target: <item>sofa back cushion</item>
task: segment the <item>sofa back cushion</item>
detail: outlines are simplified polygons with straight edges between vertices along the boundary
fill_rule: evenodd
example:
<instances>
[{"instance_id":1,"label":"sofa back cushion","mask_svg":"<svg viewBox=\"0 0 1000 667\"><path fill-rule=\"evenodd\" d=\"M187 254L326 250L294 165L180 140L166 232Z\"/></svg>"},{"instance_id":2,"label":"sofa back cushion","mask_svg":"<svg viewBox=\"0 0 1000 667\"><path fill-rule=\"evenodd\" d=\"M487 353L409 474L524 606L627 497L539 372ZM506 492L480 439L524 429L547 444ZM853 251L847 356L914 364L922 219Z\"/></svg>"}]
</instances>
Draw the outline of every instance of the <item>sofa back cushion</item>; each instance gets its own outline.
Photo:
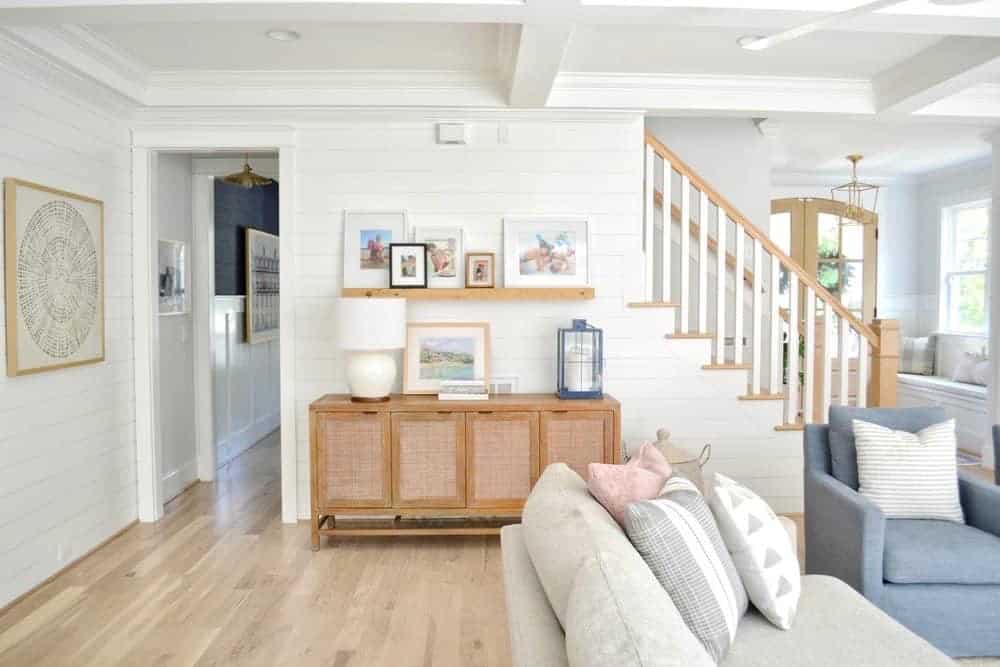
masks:
<instances>
[{"instance_id":1,"label":"sofa back cushion","mask_svg":"<svg viewBox=\"0 0 1000 667\"><path fill-rule=\"evenodd\" d=\"M553 609L563 628L567 629L567 606L577 572L585 561L601 552L617 557L626 567L648 571L648 567L614 519L588 492L586 482L564 463L556 463L547 467L535 485L524 506L522 516L525 544L539 579Z\"/></svg>"},{"instance_id":2,"label":"sofa back cushion","mask_svg":"<svg viewBox=\"0 0 1000 667\"><path fill-rule=\"evenodd\" d=\"M859 484L856 446L853 429L853 420L857 419L883 426L887 428L915 433L922 429L946 420L944 409L940 407L900 408L859 408L839 406L831 406L829 413L829 443L832 472L834 477L854 490L859 490Z\"/></svg>"},{"instance_id":3,"label":"sofa back cushion","mask_svg":"<svg viewBox=\"0 0 1000 667\"><path fill-rule=\"evenodd\" d=\"M577 573L568 604L566 632L566 651L570 664L575 667L713 667L714 663L701 645L689 631L667 592L659 584L648 567L636 568L613 553L598 552L584 561Z\"/></svg>"}]
</instances>

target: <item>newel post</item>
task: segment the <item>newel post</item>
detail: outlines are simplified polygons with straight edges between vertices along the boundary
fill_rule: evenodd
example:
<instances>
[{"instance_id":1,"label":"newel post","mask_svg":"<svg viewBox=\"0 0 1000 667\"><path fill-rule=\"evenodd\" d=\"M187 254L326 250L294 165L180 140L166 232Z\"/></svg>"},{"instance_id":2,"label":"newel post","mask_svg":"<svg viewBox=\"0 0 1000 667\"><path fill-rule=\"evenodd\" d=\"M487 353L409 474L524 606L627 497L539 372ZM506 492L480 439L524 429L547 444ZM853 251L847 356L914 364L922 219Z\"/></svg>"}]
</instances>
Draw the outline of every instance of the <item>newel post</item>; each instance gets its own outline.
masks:
<instances>
[{"instance_id":1,"label":"newel post","mask_svg":"<svg viewBox=\"0 0 1000 667\"><path fill-rule=\"evenodd\" d=\"M868 404L873 407L895 407L897 403L897 375L899 366L900 344L900 325L898 320L874 320L870 326L879 339L879 348L873 352Z\"/></svg>"}]
</instances>

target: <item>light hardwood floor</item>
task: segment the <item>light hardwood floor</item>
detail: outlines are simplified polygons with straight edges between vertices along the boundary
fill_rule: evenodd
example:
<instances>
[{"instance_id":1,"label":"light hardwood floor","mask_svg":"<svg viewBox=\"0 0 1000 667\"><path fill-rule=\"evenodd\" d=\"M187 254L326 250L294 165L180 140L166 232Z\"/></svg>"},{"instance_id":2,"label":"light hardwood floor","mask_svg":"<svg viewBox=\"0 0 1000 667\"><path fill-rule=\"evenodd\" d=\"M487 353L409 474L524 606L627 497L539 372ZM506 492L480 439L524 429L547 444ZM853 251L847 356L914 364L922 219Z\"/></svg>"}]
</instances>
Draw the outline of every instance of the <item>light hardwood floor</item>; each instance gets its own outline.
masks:
<instances>
[{"instance_id":1,"label":"light hardwood floor","mask_svg":"<svg viewBox=\"0 0 1000 667\"><path fill-rule=\"evenodd\" d=\"M276 433L231 463L215 483L199 484L170 503L162 522L136 526L0 615L0 665L215 665L452 666L510 665L498 538L494 537L404 538L341 538L317 553L310 551L309 523L281 524L278 440Z\"/></svg>"}]
</instances>

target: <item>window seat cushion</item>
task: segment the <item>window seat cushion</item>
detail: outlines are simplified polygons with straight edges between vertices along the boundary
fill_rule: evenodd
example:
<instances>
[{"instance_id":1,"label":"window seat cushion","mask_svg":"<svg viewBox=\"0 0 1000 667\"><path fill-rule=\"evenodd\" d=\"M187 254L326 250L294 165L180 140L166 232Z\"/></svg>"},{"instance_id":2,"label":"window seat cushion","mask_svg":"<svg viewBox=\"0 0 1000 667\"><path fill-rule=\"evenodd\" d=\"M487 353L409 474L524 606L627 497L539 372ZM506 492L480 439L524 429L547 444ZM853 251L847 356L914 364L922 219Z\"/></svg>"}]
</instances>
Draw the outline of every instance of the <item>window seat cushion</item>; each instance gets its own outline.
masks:
<instances>
[{"instance_id":1,"label":"window seat cushion","mask_svg":"<svg viewBox=\"0 0 1000 667\"><path fill-rule=\"evenodd\" d=\"M973 384L958 382L946 377L918 375L901 373L897 375L899 384L930 390L939 391L962 398L985 401L987 396L987 387Z\"/></svg>"}]
</instances>

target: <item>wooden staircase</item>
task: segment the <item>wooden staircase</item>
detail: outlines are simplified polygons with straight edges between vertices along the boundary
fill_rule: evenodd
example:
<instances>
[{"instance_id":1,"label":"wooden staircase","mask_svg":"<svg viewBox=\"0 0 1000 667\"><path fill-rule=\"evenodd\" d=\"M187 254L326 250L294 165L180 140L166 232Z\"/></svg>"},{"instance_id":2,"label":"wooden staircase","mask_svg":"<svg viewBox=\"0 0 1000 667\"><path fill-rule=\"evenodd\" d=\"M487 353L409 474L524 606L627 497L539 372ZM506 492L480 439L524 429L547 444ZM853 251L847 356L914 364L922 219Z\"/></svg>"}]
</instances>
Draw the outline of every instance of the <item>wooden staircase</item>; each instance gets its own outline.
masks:
<instances>
[{"instance_id":1,"label":"wooden staircase","mask_svg":"<svg viewBox=\"0 0 1000 667\"><path fill-rule=\"evenodd\" d=\"M707 339L712 342L711 362L702 366L703 370L747 373L747 392L737 398L748 401L782 401L783 421L774 428L781 431L801 430L805 424L825 422L831 404L863 406L895 406L899 345L899 326L896 320L876 320L869 325L862 322L736 208L655 137L647 133L645 143L644 232L645 270L644 301L627 304L636 308L670 308L676 310L675 329L665 335L668 340Z\"/></svg>"}]
</instances>

